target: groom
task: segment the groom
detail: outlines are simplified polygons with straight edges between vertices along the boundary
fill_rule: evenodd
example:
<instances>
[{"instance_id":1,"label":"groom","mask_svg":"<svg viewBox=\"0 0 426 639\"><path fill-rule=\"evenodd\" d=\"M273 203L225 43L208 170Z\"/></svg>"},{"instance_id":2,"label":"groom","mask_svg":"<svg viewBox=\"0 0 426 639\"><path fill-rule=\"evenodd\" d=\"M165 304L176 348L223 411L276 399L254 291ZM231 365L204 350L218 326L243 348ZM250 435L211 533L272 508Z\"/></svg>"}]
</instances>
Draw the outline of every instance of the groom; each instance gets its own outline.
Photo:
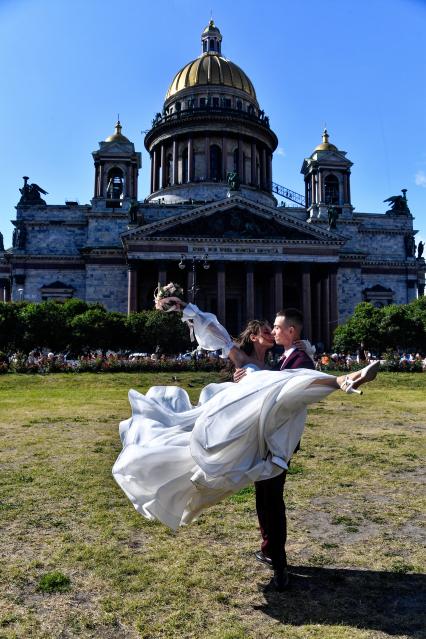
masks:
<instances>
[{"instance_id":1,"label":"groom","mask_svg":"<svg viewBox=\"0 0 426 639\"><path fill-rule=\"evenodd\" d=\"M277 591L282 591L288 586L289 580L285 549L287 530L285 506L283 494L287 471L285 469L280 475L263 481L255 482L256 507L262 538L261 549L255 553L256 559L274 569L274 577L272 585ZM300 340L303 326L303 317L300 311L293 308L278 311L272 331L275 343L284 347L284 353L274 370L284 370L300 368L314 369L314 364L312 360L304 351L297 348L297 344ZM239 368L234 379L238 382L243 375ZM297 445L295 452L299 449Z\"/></svg>"}]
</instances>

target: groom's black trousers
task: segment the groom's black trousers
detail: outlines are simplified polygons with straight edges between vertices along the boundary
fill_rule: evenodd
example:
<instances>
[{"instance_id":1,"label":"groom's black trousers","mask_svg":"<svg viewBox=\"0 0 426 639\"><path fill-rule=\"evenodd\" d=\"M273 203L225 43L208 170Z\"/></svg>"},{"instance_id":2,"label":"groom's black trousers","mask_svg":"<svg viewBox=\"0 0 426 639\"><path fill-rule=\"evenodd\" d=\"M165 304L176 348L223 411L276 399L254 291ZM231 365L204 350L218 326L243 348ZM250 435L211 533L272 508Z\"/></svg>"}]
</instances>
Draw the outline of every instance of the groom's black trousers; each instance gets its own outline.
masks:
<instances>
[{"instance_id":1,"label":"groom's black trousers","mask_svg":"<svg viewBox=\"0 0 426 639\"><path fill-rule=\"evenodd\" d=\"M280 569L286 566L286 560L285 545L287 534L287 529L285 505L283 497L284 484L286 479L287 471L283 471L280 475L263 481L255 482L256 507L262 539L261 549L264 555L272 559L274 568Z\"/></svg>"}]
</instances>

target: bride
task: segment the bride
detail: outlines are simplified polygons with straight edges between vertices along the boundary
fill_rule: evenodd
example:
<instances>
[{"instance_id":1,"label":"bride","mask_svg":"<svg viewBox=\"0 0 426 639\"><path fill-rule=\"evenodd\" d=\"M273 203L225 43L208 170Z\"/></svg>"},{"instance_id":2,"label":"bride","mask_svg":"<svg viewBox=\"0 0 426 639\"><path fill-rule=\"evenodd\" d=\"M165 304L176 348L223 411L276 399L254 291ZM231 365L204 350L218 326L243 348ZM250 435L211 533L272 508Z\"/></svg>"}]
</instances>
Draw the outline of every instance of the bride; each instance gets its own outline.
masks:
<instances>
[{"instance_id":1,"label":"bride","mask_svg":"<svg viewBox=\"0 0 426 639\"><path fill-rule=\"evenodd\" d=\"M191 303L187 305L177 298L172 298L175 310L183 310L183 321L191 322L199 345L206 350L222 349L224 357L228 357L238 367L247 367L249 373L238 383L211 383L202 389L197 406L192 406L185 390L175 386L153 386L145 395L130 389L129 396L133 416L119 424L123 449L113 467L113 476L140 514L151 520L156 519L173 529L191 522L205 509L256 481L273 477L283 472L303 432L308 404L320 401L335 390L360 393L358 387L376 376L379 363L375 362L361 370L339 377L307 369L276 371L258 370L259 363L238 347L212 314L204 313Z\"/></svg>"}]
</instances>

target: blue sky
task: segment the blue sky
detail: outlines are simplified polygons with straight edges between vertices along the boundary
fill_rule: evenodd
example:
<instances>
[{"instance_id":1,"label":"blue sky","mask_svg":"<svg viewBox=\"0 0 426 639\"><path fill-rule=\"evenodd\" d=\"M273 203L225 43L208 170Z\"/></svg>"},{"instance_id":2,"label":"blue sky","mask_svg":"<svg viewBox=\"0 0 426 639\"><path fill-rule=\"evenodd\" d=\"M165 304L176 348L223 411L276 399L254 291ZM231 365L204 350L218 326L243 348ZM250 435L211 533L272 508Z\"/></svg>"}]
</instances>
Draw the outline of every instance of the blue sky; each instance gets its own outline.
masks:
<instances>
[{"instance_id":1,"label":"blue sky","mask_svg":"<svg viewBox=\"0 0 426 639\"><path fill-rule=\"evenodd\" d=\"M0 125L2 130L0 230L4 233L6 247L10 245L15 208L24 174L48 191L48 204L59 204L70 198L88 204L93 194L93 164L91 152L98 148L98 142L112 133L118 112L126 135L143 154L143 165L139 180L139 200L147 196L150 170L141 132L150 128L153 115L162 108L163 98L176 71L200 54L200 34L212 14L223 35L222 53L243 68L253 82L261 105L280 141L273 165L273 180L303 194L301 163L321 140L321 132L326 123L332 142L347 152L354 165L352 171L352 202L358 212L385 212L383 200L405 188L419 238L426 239L426 51L426 0L306 0L240 1L163 0L157 3L141 0L0 0L0 63L2 82Z\"/></svg>"}]
</instances>

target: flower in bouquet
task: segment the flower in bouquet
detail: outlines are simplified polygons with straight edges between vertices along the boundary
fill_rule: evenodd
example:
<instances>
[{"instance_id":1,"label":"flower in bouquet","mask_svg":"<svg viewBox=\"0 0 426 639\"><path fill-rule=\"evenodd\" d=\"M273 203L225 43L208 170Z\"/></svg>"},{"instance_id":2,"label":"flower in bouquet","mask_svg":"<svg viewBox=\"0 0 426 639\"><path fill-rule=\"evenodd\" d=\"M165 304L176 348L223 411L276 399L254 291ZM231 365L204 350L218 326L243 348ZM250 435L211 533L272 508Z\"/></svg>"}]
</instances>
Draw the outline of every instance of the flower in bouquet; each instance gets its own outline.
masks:
<instances>
[{"instance_id":1,"label":"flower in bouquet","mask_svg":"<svg viewBox=\"0 0 426 639\"><path fill-rule=\"evenodd\" d=\"M183 301L184 293L183 288L178 284L171 282L164 286L160 286L155 290L154 295L155 309L168 312L175 310L180 310L179 300Z\"/></svg>"}]
</instances>

